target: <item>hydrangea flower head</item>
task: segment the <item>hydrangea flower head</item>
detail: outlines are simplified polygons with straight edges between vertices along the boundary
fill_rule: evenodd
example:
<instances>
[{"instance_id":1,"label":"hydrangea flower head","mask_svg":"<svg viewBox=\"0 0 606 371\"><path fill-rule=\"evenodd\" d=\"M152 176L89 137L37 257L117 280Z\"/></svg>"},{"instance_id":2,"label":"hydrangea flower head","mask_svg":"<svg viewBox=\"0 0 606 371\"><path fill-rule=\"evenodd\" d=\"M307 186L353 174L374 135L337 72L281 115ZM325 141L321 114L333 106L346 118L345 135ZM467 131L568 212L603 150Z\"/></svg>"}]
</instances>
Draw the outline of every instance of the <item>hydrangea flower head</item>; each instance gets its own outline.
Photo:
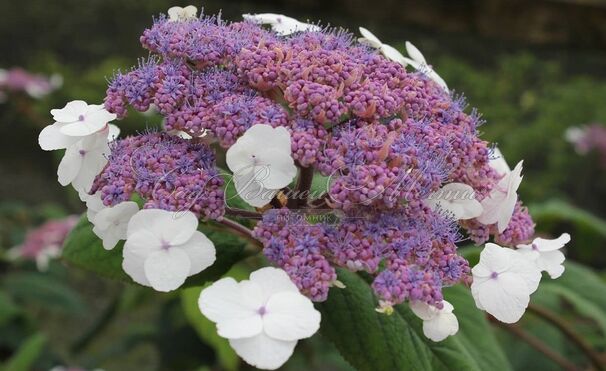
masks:
<instances>
[{"instance_id":1,"label":"hydrangea flower head","mask_svg":"<svg viewBox=\"0 0 606 371\"><path fill-rule=\"evenodd\" d=\"M170 9L169 15L156 18L139 40L151 55L129 71L116 73L107 90L103 109L84 116L85 125L74 114L90 108L76 102L57 113L57 123L42 132L40 142L44 150L67 148L66 164L60 167L62 183L74 183L89 206L89 218L109 247L125 237L123 268L136 282L160 291L172 291L214 262L217 246L197 229L199 223L213 223L233 230L259 246L274 268L263 268L241 283L229 278L221 279L201 292L200 308L241 357L254 366L275 370L290 357L298 340L310 336L318 329L320 317L312 302L326 301L332 289L346 289L337 279L338 268L366 274L379 304L377 311L388 314L398 305L407 302L422 321L426 336L437 342L457 333L458 323L451 304L444 300L443 289L459 283L470 285L477 306L508 323L520 318L545 269L555 276L561 259L551 244L536 240L538 252L524 253L534 234L534 222L516 193L521 181L521 161L511 172L504 161L495 164L491 145L477 136L483 120L460 96L454 96L415 46L406 43L407 58L362 27L362 40L341 29L324 28L277 14L245 15L244 21L230 23L217 16L197 15L195 7ZM103 121L125 118L130 108L144 113L153 105L163 118L162 127L111 141ZM479 245L491 240L503 246L487 243L478 265L472 269L456 248L466 235ZM244 209L226 207L224 191L232 180L240 198L251 207ZM86 165L74 153L96 147L84 141L97 140L105 155ZM255 225L249 228L231 217L253 216ZM313 192L319 188L316 179L326 181L319 195ZM136 211L132 201L141 200L143 210Z\"/></svg>"}]
</instances>

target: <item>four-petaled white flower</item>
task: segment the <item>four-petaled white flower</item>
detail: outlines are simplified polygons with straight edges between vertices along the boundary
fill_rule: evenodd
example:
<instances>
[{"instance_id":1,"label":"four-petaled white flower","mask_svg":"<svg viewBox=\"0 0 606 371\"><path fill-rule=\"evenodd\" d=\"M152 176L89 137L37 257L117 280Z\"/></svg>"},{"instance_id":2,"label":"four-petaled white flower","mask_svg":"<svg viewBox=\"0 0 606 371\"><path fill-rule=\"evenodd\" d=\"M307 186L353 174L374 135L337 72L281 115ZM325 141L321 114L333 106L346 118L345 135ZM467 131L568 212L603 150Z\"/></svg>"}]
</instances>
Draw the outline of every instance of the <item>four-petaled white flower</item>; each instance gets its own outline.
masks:
<instances>
[{"instance_id":1,"label":"four-petaled white flower","mask_svg":"<svg viewBox=\"0 0 606 371\"><path fill-rule=\"evenodd\" d=\"M58 131L61 134L73 137L80 137L89 135L97 132L105 128L108 122L116 119L116 115L107 111L103 105L88 105L86 102L79 100L68 102L65 107L61 109L54 109L50 111L56 123L50 126L54 129L44 128L54 132Z\"/></svg>"},{"instance_id":2,"label":"four-petaled white flower","mask_svg":"<svg viewBox=\"0 0 606 371\"><path fill-rule=\"evenodd\" d=\"M319 328L321 316L309 299L301 294L284 271L276 268L266 267L251 273L250 280L245 280L238 283L232 278L223 278L202 291L199 300L200 310L208 319L216 323L219 336L227 338L238 355L251 365L263 369L277 369L287 361L293 352L298 340L312 336Z\"/></svg>"},{"instance_id":3,"label":"four-petaled white flower","mask_svg":"<svg viewBox=\"0 0 606 371\"><path fill-rule=\"evenodd\" d=\"M414 314L423 320L423 331L425 336L433 341L438 342L444 340L449 336L454 335L459 331L459 324L456 316L452 313L454 309L450 303L444 300L442 310L421 301L412 301L409 305Z\"/></svg>"},{"instance_id":4,"label":"four-petaled white flower","mask_svg":"<svg viewBox=\"0 0 606 371\"><path fill-rule=\"evenodd\" d=\"M430 195L425 201L428 206L434 210L440 209L452 214L455 220L462 220L475 218L482 214L482 205L475 198L475 192L471 186L461 183L449 183Z\"/></svg>"},{"instance_id":5,"label":"four-petaled white flower","mask_svg":"<svg viewBox=\"0 0 606 371\"><path fill-rule=\"evenodd\" d=\"M93 231L103 242L103 246L106 250L110 250L114 248L118 241L126 239L127 235L127 227L130 220L139 210L137 203L130 201L126 201L111 207L104 208L97 212L92 221L94 226Z\"/></svg>"},{"instance_id":6,"label":"four-petaled white flower","mask_svg":"<svg viewBox=\"0 0 606 371\"><path fill-rule=\"evenodd\" d=\"M569 233L563 233L559 238L551 240L539 238L534 239L530 245L523 244L517 245L518 251L535 263L538 269L542 271L546 271L552 279L556 279L562 275L565 269L562 263L564 262L565 258L564 254L559 250L571 240Z\"/></svg>"},{"instance_id":7,"label":"four-petaled white flower","mask_svg":"<svg viewBox=\"0 0 606 371\"><path fill-rule=\"evenodd\" d=\"M190 5L185 7L174 6L168 9L168 15L170 21L183 21L192 20L197 18L197 7L193 6L194 5Z\"/></svg>"},{"instance_id":8,"label":"four-petaled white flower","mask_svg":"<svg viewBox=\"0 0 606 371\"><path fill-rule=\"evenodd\" d=\"M87 136L67 148L57 170L58 180L61 185L65 186L71 183L76 190L85 192L89 191L93 183L94 179L102 170L108 162L107 156L109 155L110 151L108 143L108 128L104 130Z\"/></svg>"},{"instance_id":9,"label":"four-petaled white flower","mask_svg":"<svg viewBox=\"0 0 606 371\"><path fill-rule=\"evenodd\" d=\"M287 129L283 127L273 128L269 125L257 124L248 129L226 152L226 161L229 168L233 173L234 184L238 193L246 202L255 207L261 207L269 203L276 193L291 182L298 172L291 154L291 137Z\"/></svg>"},{"instance_id":10,"label":"four-petaled white flower","mask_svg":"<svg viewBox=\"0 0 606 371\"><path fill-rule=\"evenodd\" d=\"M245 20L257 24L265 24L270 25L273 31L280 35L285 36L296 32L315 31L320 31L321 29L318 25L308 24L287 16L279 14L267 13L263 13L261 14L244 14L242 15Z\"/></svg>"},{"instance_id":11,"label":"four-petaled white flower","mask_svg":"<svg viewBox=\"0 0 606 371\"><path fill-rule=\"evenodd\" d=\"M197 274L214 263L216 256L214 244L202 233L197 231L198 221L193 212L173 212L157 209L144 209L135 214L129 221L127 229L127 238L123 252L123 269L134 281L142 285L152 287L156 290L166 292L176 289L184 283L185 279L189 276Z\"/></svg>"},{"instance_id":12,"label":"four-petaled white flower","mask_svg":"<svg viewBox=\"0 0 606 371\"><path fill-rule=\"evenodd\" d=\"M541 273L534 263L519 252L508 248L504 248L492 243L487 243L481 254L479 263L472 269L473 279L471 290L477 307L488 312L501 322L514 323L520 319L529 303L530 296L537 288L541 277Z\"/></svg>"},{"instance_id":13,"label":"four-petaled white flower","mask_svg":"<svg viewBox=\"0 0 606 371\"><path fill-rule=\"evenodd\" d=\"M376 36L364 27L359 27L359 31L363 37L358 39L359 42L366 45L379 50L386 58L394 62L399 63L404 66L407 64L404 57L398 50L391 46L387 44L382 43Z\"/></svg>"},{"instance_id":14,"label":"four-petaled white flower","mask_svg":"<svg viewBox=\"0 0 606 371\"><path fill-rule=\"evenodd\" d=\"M517 200L517 191L521 183L523 176L521 176L523 161L520 161L513 170L502 178L486 198L482 200L481 204L483 208L483 213L476 219L481 223L487 225L497 224L498 233L502 233L506 229L512 217Z\"/></svg>"}]
</instances>

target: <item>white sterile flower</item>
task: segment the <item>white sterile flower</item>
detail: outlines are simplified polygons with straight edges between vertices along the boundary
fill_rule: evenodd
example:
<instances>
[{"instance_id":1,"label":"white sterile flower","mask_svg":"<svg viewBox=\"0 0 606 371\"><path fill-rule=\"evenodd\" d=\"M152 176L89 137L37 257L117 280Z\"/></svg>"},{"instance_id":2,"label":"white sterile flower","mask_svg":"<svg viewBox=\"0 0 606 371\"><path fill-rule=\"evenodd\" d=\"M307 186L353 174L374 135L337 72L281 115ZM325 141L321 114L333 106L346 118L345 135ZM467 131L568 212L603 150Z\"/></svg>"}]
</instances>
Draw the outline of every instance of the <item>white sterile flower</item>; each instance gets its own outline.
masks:
<instances>
[{"instance_id":1,"label":"white sterile flower","mask_svg":"<svg viewBox=\"0 0 606 371\"><path fill-rule=\"evenodd\" d=\"M464 220L478 217L482 212L482 205L475 198L475 192L471 186L461 183L451 183L444 186L437 191L431 194L425 201L428 206L434 210L440 209L452 214L455 220Z\"/></svg>"},{"instance_id":2,"label":"white sterile flower","mask_svg":"<svg viewBox=\"0 0 606 371\"><path fill-rule=\"evenodd\" d=\"M404 66L406 66L405 58L398 50L391 46L383 43L373 34L370 31L363 27L359 27L359 31L363 37L358 39L359 42L366 45L379 50L386 58L394 62L400 63Z\"/></svg>"},{"instance_id":3,"label":"white sterile flower","mask_svg":"<svg viewBox=\"0 0 606 371\"><path fill-rule=\"evenodd\" d=\"M168 9L168 15L170 21L183 21L192 20L197 18L197 7L193 6L194 5L190 5L185 7L174 6Z\"/></svg>"},{"instance_id":4,"label":"white sterile flower","mask_svg":"<svg viewBox=\"0 0 606 371\"><path fill-rule=\"evenodd\" d=\"M234 184L238 193L246 202L255 207L261 207L269 203L275 194L282 188L288 185L298 173L291 154L291 137L287 129L283 127L273 128L269 125L259 124L251 127L228 150L226 154L226 161L229 168L233 173Z\"/></svg>"},{"instance_id":5,"label":"white sterile flower","mask_svg":"<svg viewBox=\"0 0 606 371\"><path fill-rule=\"evenodd\" d=\"M86 136L99 131L105 128L108 122L116 119L116 115L107 111L103 105L88 105L86 102L79 100L68 102L65 107L61 109L54 109L50 111L57 124L61 124L59 128L59 133L69 136Z\"/></svg>"},{"instance_id":6,"label":"white sterile flower","mask_svg":"<svg viewBox=\"0 0 606 371\"><path fill-rule=\"evenodd\" d=\"M107 157L110 152L107 139L107 129L105 130L85 137L67 148L58 168L58 180L61 185L65 186L71 183L76 190L85 192L89 191L93 183L94 179L102 170L108 161Z\"/></svg>"},{"instance_id":7,"label":"white sterile flower","mask_svg":"<svg viewBox=\"0 0 606 371\"><path fill-rule=\"evenodd\" d=\"M127 227L130 220L139 210L137 203L130 201L122 202L114 206L104 208L98 212L91 222L94 224L93 232L103 241L103 246L106 250L110 250L114 248L118 241L126 239L127 235Z\"/></svg>"},{"instance_id":8,"label":"white sterile flower","mask_svg":"<svg viewBox=\"0 0 606 371\"><path fill-rule=\"evenodd\" d=\"M494 147L491 157L489 161L489 165L494 169L496 173L500 175L504 175L509 174L511 170L504 157L500 150L496 147Z\"/></svg>"},{"instance_id":9,"label":"white sterile flower","mask_svg":"<svg viewBox=\"0 0 606 371\"><path fill-rule=\"evenodd\" d=\"M483 208L483 212L477 219L481 224L490 225L497 223L498 232L501 233L506 229L512 217L517 200L517 191L521 183L523 176L521 176L523 161L520 161L512 171L502 178L486 198L482 200L481 204Z\"/></svg>"},{"instance_id":10,"label":"white sterile flower","mask_svg":"<svg viewBox=\"0 0 606 371\"><path fill-rule=\"evenodd\" d=\"M520 319L529 303L530 296L537 288L542 275L533 262L516 250L501 247L492 243L487 243L481 254L479 263L472 269L473 279L471 290L477 307L488 312L500 321L507 323L514 323Z\"/></svg>"},{"instance_id":11,"label":"white sterile flower","mask_svg":"<svg viewBox=\"0 0 606 371\"><path fill-rule=\"evenodd\" d=\"M263 13L261 14L244 14L242 15L245 20L257 24L265 24L270 25L273 31L280 35L285 36L296 32L315 31L320 31L321 29L318 25L308 24L287 16L279 14L267 13Z\"/></svg>"},{"instance_id":12,"label":"white sterile flower","mask_svg":"<svg viewBox=\"0 0 606 371\"><path fill-rule=\"evenodd\" d=\"M449 336L454 335L459 331L459 324L456 316L452 313L454 309L450 303L444 300L442 310L421 301L412 301L409 305L414 314L423 320L423 332L426 337L436 342L444 340Z\"/></svg>"},{"instance_id":13,"label":"white sterile flower","mask_svg":"<svg viewBox=\"0 0 606 371\"><path fill-rule=\"evenodd\" d=\"M216 258L215 245L202 233L197 231L198 221L193 212L173 212L157 209L144 209L135 214L129 221L127 229L127 237L123 252L123 270L136 282L145 286L152 286L155 290L166 292L176 289L183 284L187 277L198 273L213 264Z\"/></svg>"},{"instance_id":14,"label":"white sterile flower","mask_svg":"<svg viewBox=\"0 0 606 371\"><path fill-rule=\"evenodd\" d=\"M321 316L309 299L301 294L292 282L285 271L267 266L250 274L250 279L238 283L232 278L223 278L202 291L199 300L200 310L208 319L216 323L219 336L229 339L229 343L239 356L252 366L263 369L277 369L287 361L293 352L298 340L312 336L319 328Z\"/></svg>"},{"instance_id":15,"label":"white sterile flower","mask_svg":"<svg viewBox=\"0 0 606 371\"><path fill-rule=\"evenodd\" d=\"M517 245L518 251L526 256L536 264L537 268L548 273L552 279L556 279L562 275L565 269L562 263L565 261L565 255L559 250L563 247L571 240L569 233L563 233L559 238L551 240L540 238L536 238L531 244L527 245L523 244Z\"/></svg>"}]
</instances>

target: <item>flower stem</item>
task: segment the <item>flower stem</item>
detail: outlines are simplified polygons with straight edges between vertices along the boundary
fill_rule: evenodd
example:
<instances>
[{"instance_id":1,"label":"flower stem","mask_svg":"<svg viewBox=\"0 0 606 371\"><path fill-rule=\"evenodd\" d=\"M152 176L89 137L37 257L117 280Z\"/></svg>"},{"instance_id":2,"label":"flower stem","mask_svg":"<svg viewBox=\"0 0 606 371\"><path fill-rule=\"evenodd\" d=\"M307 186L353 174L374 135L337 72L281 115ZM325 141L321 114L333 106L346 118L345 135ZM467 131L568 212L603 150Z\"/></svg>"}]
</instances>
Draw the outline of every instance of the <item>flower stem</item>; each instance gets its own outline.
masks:
<instances>
[{"instance_id":1,"label":"flower stem","mask_svg":"<svg viewBox=\"0 0 606 371\"><path fill-rule=\"evenodd\" d=\"M300 167L300 171L296 186L293 197L288 200L287 204L288 208L292 209L296 209L307 206L308 201L309 193L312 183L314 175L313 167Z\"/></svg>"},{"instance_id":2,"label":"flower stem","mask_svg":"<svg viewBox=\"0 0 606 371\"><path fill-rule=\"evenodd\" d=\"M525 331L517 324L508 324L500 322L490 315L489 318L492 323L511 333L538 351L542 353L567 371L578 371L580 368L555 351L538 338Z\"/></svg>"},{"instance_id":3,"label":"flower stem","mask_svg":"<svg viewBox=\"0 0 606 371\"><path fill-rule=\"evenodd\" d=\"M218 221L218 223L230 229L246 239L258 247L263 247L260 241L253 237L252 230L244 226L239 223L228 218L224 217L222 220Z\"/></svg>"},{"instance_id":4,"label":"flower stem","mask_svg":"<svg viewBox=\"0 0 606 371\"><path fill-rule=\"evenodd\" d=\"M240 217L254 219L261 219L262 215L259 212L248 210L236 208L232 208L226 207L225 212L228 215L236 217Z\"/></svg>"},{"instance_id":5,"label":"flower stem","mask_svg":"<svg viewBox=\"0 0 606 371\"><path fill-rule=\"evenodd\" d=\"M575 344L589 359L594 366L599 370L606 370L606 360L601 357L600 354L595 351L590 344L577 333L570 324L558 315L544 307L529 303L528 310L558 328L561 332L565 334L569 340Z\"/></svg>"}]
</instances>

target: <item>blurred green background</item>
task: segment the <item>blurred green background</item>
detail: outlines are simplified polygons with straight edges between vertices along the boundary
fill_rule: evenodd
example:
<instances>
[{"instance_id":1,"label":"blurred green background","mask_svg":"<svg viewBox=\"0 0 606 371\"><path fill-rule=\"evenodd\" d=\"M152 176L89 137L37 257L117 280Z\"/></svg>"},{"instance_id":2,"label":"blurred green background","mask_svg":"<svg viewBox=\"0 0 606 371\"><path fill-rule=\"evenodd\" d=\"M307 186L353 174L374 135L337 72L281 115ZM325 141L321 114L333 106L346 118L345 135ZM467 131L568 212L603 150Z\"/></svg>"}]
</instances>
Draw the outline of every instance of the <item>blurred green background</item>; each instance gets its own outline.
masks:
<instances>
[{"instance_id":1,"label":"blurred green background","mask_svg":"<svg viewBox=\"0 0 606 371\"><path fill-rule=\"evenodd\" d=\"M484 139L498 144L511 166L524 158L524 179L520 192L536 221L538 234L553 237L567 231L574 237L566 252L569 260L583 264L570 267L572 278L536 298L568 320L602 356L606 345L606 274L606 109L606 0L464 1L337 0L265 0L259 1L217 1L193 2L209 15L221 11L224 19L239 20L242 13L274 12L356 30L361 25L373 31L382 41L402 49L406 39L414 43L454 91L465 94L470 105L479 109L487 123L481 127ZM84 211L75 194L61 187L56 180L57 154L41 151L36 143L39 130L51 123L48 111L76 98L100 103L105 95L106 81L116 69L127 69L147 54L138 43L141 32L151 24L152 17L183 1L153 0L140 1L98 0L6 0L0 1L0 69L22 68L34 74L62 76L62 86L40 98L5 88L0 110L0 255L0 370L47 370L56 366L129 370L247 369L213 333L211 324L201 320L194 307L197 291L165 295L103 279L57 260L41 273L31 258L11 259L10 249L23 243L27 232L47 222ZM346 370L351 369L329 342L318 335L301 343L285 370ZM557 370L557 364L500 329L499 336L514 369ZM577 365L588 365L582 353L551 327L531 316L522 323L530 332ZM132 115L120 124L124 135L161 122L156 116ZM233 274L246 276L250 261L235 266ZM584 301L573 296L578 290L589 290ZM588 138L581 137L586 124L594 128ZM581 286L574 279L591 281L591 285Z\"/></svg>"}]
</instances>

